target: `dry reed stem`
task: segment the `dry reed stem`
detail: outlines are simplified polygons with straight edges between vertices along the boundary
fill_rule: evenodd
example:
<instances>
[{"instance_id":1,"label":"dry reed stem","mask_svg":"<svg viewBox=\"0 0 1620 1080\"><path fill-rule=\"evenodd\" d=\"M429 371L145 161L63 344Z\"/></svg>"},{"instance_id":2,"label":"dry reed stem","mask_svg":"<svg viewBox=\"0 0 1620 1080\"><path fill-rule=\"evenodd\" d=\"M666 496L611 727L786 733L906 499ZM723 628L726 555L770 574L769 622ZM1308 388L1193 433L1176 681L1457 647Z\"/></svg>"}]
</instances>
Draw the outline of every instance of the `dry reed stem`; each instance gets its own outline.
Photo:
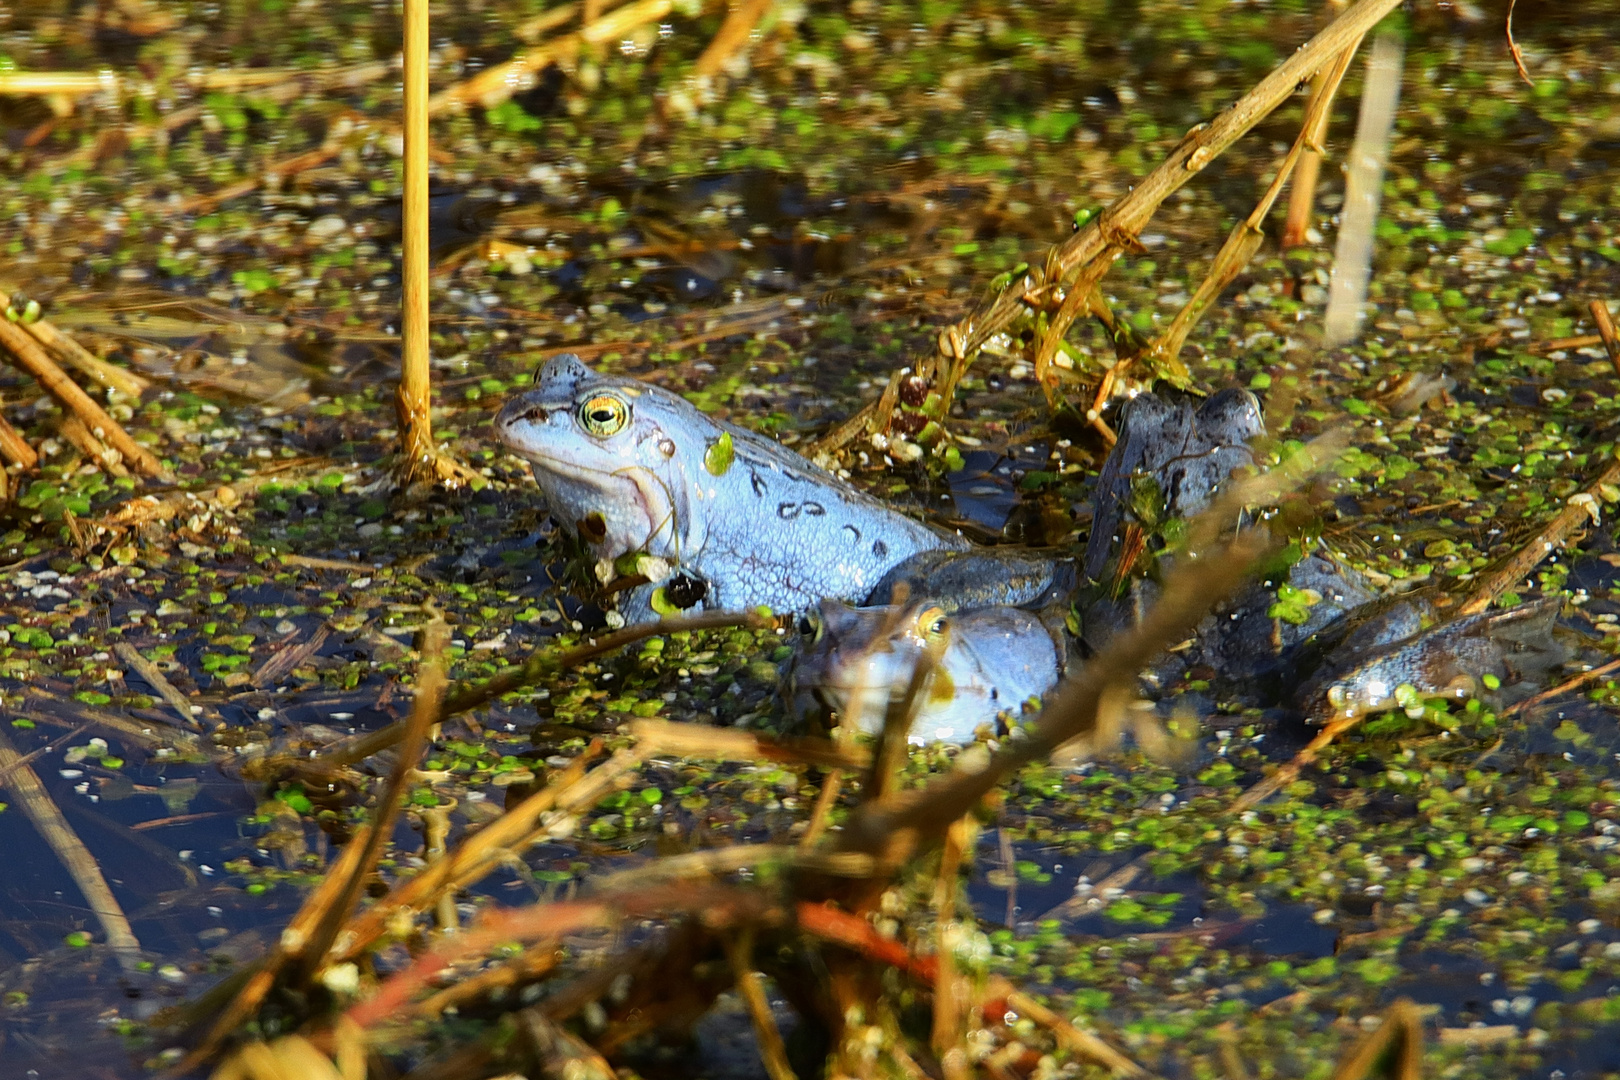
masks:
<instances>
[{"instance_id":1,"label":"dry reed stem","mask_svg":"<svg viewBox=\"0 0 1620 1080\"><path fill-rule=\"evenodd\" d=\"M1117 1076L1139 1078L1151 1075L1145 1069L1098 1036L1080 1028L1017 988L1009 980L995 976L987 984L984 997L1002 997L1010 1008L1051 1031L1059 1044L1072 1053L1104 1066Z\"/></svg>"},{"instance_id":2,"label":"dry reed stem","mask_svg":"<svg viewBox=\"0 0 1620 1080\"><path fill-rule=\"evenodd\" d=\"M429 730L440 720L445 683L443 656L449 634L447 624L435 618L424 630L423 662L418 669L415 702L394 768L373 816L373 826L366 840L364 852L345 882L341 894L322 915L304 955L307 974L312 975L326 963L326 958L358 899L362 885L374 868L392 833L394 820L403 802L406 787L429 741Z\"/></svg>"},{"instance_id":3,"label":"dry reed stem","mask_svg":"<svg viewBox=\"0 0 1620 1080\"><path fill-rule=\"evenodd\" d=\"M976 830L973 817L965 817L951 824L945 835L934 898L937 968L934 996L931 1038L932 1048L946 1080L971 1080L972 1072L964 1037L964 1012L972 995L968 980L956 967L955 946L959 930L957 915L958 880L964 853L970 847Z\"/></svg>"},{"instance_id":4,"label":"dry reed stem","mask_svg":"<svg viewBox=\"0 0 1620 1080\"><path fill-rule=\"evenodd\" d=\"M863 801L879 801L898 790L908 756L909 744L908 736L920 706L933 680L941 649L931 647L920 655L901 697L897 699L890 697L872 755L872 763L863 792Z\"/></svg>"},{"instance_id":5,"label":"dry reed stem","mask_svg":"<svg viewBox=\"0 0 1620 1080\"><path fill-rule=\"evenodd\" d=\"M399 434L396 481L402 489L416 489L428 484L451 488L480 483L480 476L452 457L434 438L431 422L430 324L428 100L429 0L404 0L404 43L402 276L403 292L401 373L395 400Z\"/></svg>"},{"instance_id":6,"label":"dry reed stem","mask_svg":"<svg viewBox=\"0 0 1620 1080\"><path fill-rule=\"evenodd\" d=\"M447 1009L476 1001L499 989L510 989L526 982L532 982L554 970L559 962L557 949L549 943L531 947L505 963L453 984L417 1003L411 1010L414 1016L431 1019L440 1015Z\"/></svg>"},{"instance_id":7,"label":"dry reed stem","mask_svg":"<svg viewBox=\"0 0 1620 1080\"><path fill-rule=\"evenodd\" d=\"M276 946L264 960L243 972L237 989L217 1013L213 1022L194 1048L164 1075L174 1077L186 1075L210 1059L227 1038L254 1015L285 969L305 957L311 937L325 914L335 903L360 864L370 833L370 826L360 826L316 888L305 899L299 910L283 931Z\"/></svg>"},{"instance_id":8,"label":"dry reed stem","mask_svg":"<svg viewBox=\"0 0 1620 1080\"><path fill-rule=\"evenodd\" d=\"M624 892L641 883L702 877L712 878L767 864L777 864L781 869L835 877L860 879L872 877L879 869L875 859L862 853L806 851L795 845L748 843L721 848L660 857L636 867L604 875L593 882L593 889L602 892Z\"/></svg>"},{"instance_id":9,"label":"dry reed stem","mask_svg":"<svg viewBox=\"0 0 1620 1080\"><path fill-rule=\"evenodd\" d=\"M254 191L274 178L285 178L317 167L337 156L342 151L342 144L335 140L328 140L318 147L289 156L264 168L256 175L227 185L209 193L196 196L184 202L179 209L181 213L205 214L225 203Z\"/></svg>"},{"instance_id":10,"label":"dry reed stem","mask_svg":"<svg viewBox=\"0 0 1620 1080\"><path fill-rule=\"evenodd\" d=\"M1568 499L1565 507L1529 542L1497 568L1484 575L1477 583L1465 601L1458 605L1455 616L1459 618L1483 612L1502 594L1524 578L1585 524L1594 523L1603 502L1602 488L1620 484L1620 459L1611 462L1600 476L1582 491Z\"/></svg>"},{"instance_id":11,"label":"dry reed stem","mask_svg":"<svg viewBox=\"0 0 1620 1080\"><path fill-rule=\"evenodd\" d=\"M221 756L218 750L197 738L194 733L156 722L133 719L122 714L98 709L29 685L23 707L18 713L49 724L65 727L87 722L149 749L168 745L192 753L198 753L217 761ZM66 714L71 721L47 711L28 711L28 699L34 699Z\"/></svg>"},{"instance_id":12,"label":"dry reed stem","mask_svg":"<svg viewBox=\"0 0 1620 1080\"><path fill-rule=\"evenodd\" d=\"M1617 373L1620 374L1620 335L1604 301L1600 299L1595 299L1589 302L1589 308L1601 340Z\"/></svg>"},{"instance_id":13,"label":"dry reed stem","mask_svg":"<svg viewBox=\"0 0 1620 1080\"><path fill-rule=\"evenodd\" d=\"M884 936L862 916L810 901L799 901L794 908L798 928L813 936L845 947L881 964L894 968L927 985L937 987L939 964L937 957L917 956L899 942ZM1053 1031L1060 1042L1072 1051L1107 1067L1119 1076L1146 1077L1148 1072L1097 1036L1081 1031L1019 990L1004 978L992 977L979 997L981 1002L998 997L1007 1001L1013 1008Z\"/></svg>"},{"instance_id":14,"label":"dry reed stem","mask_svg":"<svg viewBox=\"0 0 1620 1080\"><path fill-rule=\"evenodd\" d=\"M532 85L535 74L553 63L571 58L583 47L614 43L641 26L660 21L674 10L673 0L637 0L590 21L577 32L528 50L508 62L494 66L435 95L428 104L430 114L436 115L447 110L474 104L491 109Z\"/></svg>"},{"instance_id":15,"label":"dry reed stem","mask_svg":"<svg viewBox=\"0 0 1620 1080\"><path fill-rule=\"evenodd\" d=\"M736 981L736 989L750 1017L761 1059L770 1080L798 1080L788 1061L786 1047L763 988L764 976L753 969L754 926L745 925L732 934L724 935L722 939L725 951Z\"/></svg>"},{"instance_id":16,"label":"dry reed stem","mask_svg":"<svg viewBox=\"0 0 1620 1080\"><path fill-rule=\"evenodd\" d=\"M1395 1080L1418 1080L1421 1075L1421 1059L1424 1039L1419 1008L1410 1000L1402 997L1390 1005L1384 1012L1381 1025L1363 1037L1332 1073L1332 1080L1363 1080L1376 1075Z\"/></svg>"},{"instance_id":17,"label":"dry reed stem","mask_svg":"<svg viewBox=\"0 0 1620 1080\"><path fill-rule=\"evenodd\" d=\"M101 385L137 400L149 385L150 381L135 373L94 356L74 339L43 318L38 318L31 322L18 322L24 329L60 360L70 364ZM0 312L14 308L13 296L6 288L0 287Z\"/></svg>"},{"instance_id":18,"label":"dry reed stem","mask_svg":"<svg viewBox=\"0 0 1620 1080\"><path fill-rule=\"evenodd\" d=\"M628 725L628 733L643 743L649 755L668 754L683 758L718 761L769 761L834 769L862 770L870 766L871 756L864 748L857 746L845 748L825 738L758 735L750 732L656 719L637 719Z\"/></svg>"},{"instance_id":19,"label":"dry reed stem","mask_svg":"<svg viewBox=\"0 0 1620 1080\"><path fill-rule=\"evenodd\" d=\"M749 47L756 27L772 7L773 0L732 0L722 24L694 65L692 74L699 79L711 79L722 71L732 59Z\"/></svg>"},{"instance_id":20,"label":"dry reed stem","mask_svg":"<svg viewBox=\"0 0 1620 1080\"><path fill-rule=\"evenodd\" d=\"M1579 689L1594 681L1620 671L1620 659L1616 659L1592 669L1581 673L1558 685L1512 705L1502 711L1501 717L1515 716Z\"/></svg>"},{"instance_id":21,"label":"dry reed stem","mask_svg":"<svg viewBox=\"0 0 1620 1080\"><path fill-rule=\"evenodd\" d=\"M0 415L0 453L7 461L26 470L34 468L38 461L38 454L26 440L4 417Z\"/></svg>"},{"instance_id":22,"label":"dry reed stem","mask_svg":"<svg viewBox=\"0 0 1620 1080\"><path fill-rule=\"evenodd\" d=\"M6 350L16 365L36 380L63 408L69 415L78 417L92 434L110 444L130 467L145 476L158 477L163 475L162 463L147 449L134 441L82 388L65 374L35 338L20 326L0 316L0 346Z\"/></svg>"},{"instance_id":23,"label":"dry reed stem","mask_svg":"<svg viewBox=\"0 0 1620 1080\"><path fill-rule=\"evenodd\" d=\"M445 939L440 948L419 955L411 966L388 977L374 996L348 1009L346 1018L366 1030L405 1008L413 995L446 969L463 960L480 955L497 946L519 940L554 941L569 934L612 927L622 916L606 900L543 905L512 910L498 909L486 913L476 926L463 934Z\"/></svg>"},{"instance_id":24,"label":"dry reed stem","mask_svg":"<svg viewBox=\"0 0 1620 1080\"><path fill-rule=\"evenodd\" d=\"M64 745L83 734L91 727L87 724L82 724L58 737L49 743L15 759L0 767L0 784L2 784L11 773L59 749Z\"/></svg>"},{"instance_id":25,"label":"dry reed stem","mask_svg":"<svg viewBox=\"0 0 1620 1080\"><path fill-rule=\"evenodd\" d=\"M592 900L533 905L514 909L487 910L472 928L441 940L438 947L417 957L411 966L387 978L375 996L350 1008L347 1017L366 1029L403 1009L413 995L447 968L504 944L552 940L583 931L609 929L628 919L665 918L689 914L699 916L707 929L736 925L745 920L767 924L777 921L770 902L754 893L727 886L698 887L687 885L640 889L600 896ZM564 1018L547 1008L553 1019Z\"/></svg>"},{"instance_id":26,"label":"dry reed stem","mask_svg":"<svg viewBox=\"0 0 1620 1080\"><path fill-rule=\"evenodd\" d=\"M65 71L0 71L0 95L23 96L76 96L103 91L119 92L120 80L113 73L89 73Z\"/></svg>"},{"instance_id":27,"label":"dry reed stem","mask_svg":"<svg viewBox=\"0 0 1620 1080\"><path fill-rule=\"evenodd\" d=\"M174 710L184 724L195 730L203 730L193 711L189 699L174 686L152 662L143 657L135 647L127 642L119 642L114 645L114 654L158 692L159 696Z\"/></svg>"},{"instance_id":28,"label":"dry reed stem","mask_svg":"<svg viewBox=\"0 0 1620 1080\"><path fill-rule=\"evenodd\" d=\"M592 1047L580 1037L559 1025L538 1008L527 1008L517 1014L519 1031L528 1038L534 1058L534 1064L543 1080L616 1080L617 1074L610 1064Z\"/></svg>"},{"instance_id":29,"label":"dry reed stem","mask_svg":"<svg viewBox=\"0 0 1620 1080\"><path fill-rule=\"evenodd\" d=\"M1534 87L1534 82L1527 70L1521 50L1513 34L1513 15L1517 0L1509 0L1505 16L1504 31L1507 44L1517 72L1521 78L1527 85Z\"/></svg>"},{"instance_id":30,"label":"dry reed stem","mask_svg":"<svg viewBox=\"0 0 1620 1080\"><path fill-rule=\"evenodd\" d=\"M845 770L841 768L834 768L824 778L805 831L799 842L800 850L810 850L816 846L825 832L831 811L836 805L842 786Z\"/></svg>"},{"instance_id":31,"label":"dry reed stem","mask_svg":"<svg viewBox=\"0 0 1620 1080\"><path fill-rule=\"evenodd\" d=\"M601 636L561 654L554 654L536 649L525 663L482 682L469 685L457 682L446 696L442 713L446 717L478 708L553 673L608 653L645 638L677 632L741 626L762 629L775 625L772 620L752 612L708 612L693 616L666 617L653 622L635 625ZM322 763L339 765L353 764L394 745L403 734L403 725L397 722L364 736L334 744L318 757Z\"/></svg>"},{"instance_id":32,"label":"dry reed stem","mask_svg":"<svg viewBox=\"0 0 1620 1080\"><path fill-rule=\"evenodd\" d=\"M36 830L68 872L104 933L109 946L123 971L133 973L139 967L141 946L93 856L70 826L33 769L27 764L4 735L0 733L0 774Z\"/></svg>"},{"instance_id":33,"label":"dry reed stem","mask_svg":"<svg viewBox=\"0 0 1620 1080\"><path fill-rule=\"evenodd\" d=\"M580 5L576 3L564 3L546 9L537 15L518 24L512 31L513 36L524 42L533 43L546 34L566 24L580 15Z\"/></svg>"},{"instance_id":34,"label":"dry reed stem","mask_svg":"<svg viewBox=\"0 0 1620 1080\"><path fill-rule=\"evenodd\" d=\"M1231 809L1232 813L1241 813L1255 807L1298 778L1303 769L1317 760L1322 752L1345 732L1359 725L1365 717L1359 716L1339 717L1328 722L1309 743L1275 771L1250 787L1233 802Z\"/></svg>"},{"instance_id":35,"label":"dry reed stem","mask_svg":"<svg viewBox=\"0 0 1620 1080\"><path fill-rule=\"evenodd\" d=\"M70 414L62 418L58 427L58 433L81 452L88 459L110 475L118 477L126 477L130 474L118 454L93 435L78 416Z\"/></svg>"}]
</instances>

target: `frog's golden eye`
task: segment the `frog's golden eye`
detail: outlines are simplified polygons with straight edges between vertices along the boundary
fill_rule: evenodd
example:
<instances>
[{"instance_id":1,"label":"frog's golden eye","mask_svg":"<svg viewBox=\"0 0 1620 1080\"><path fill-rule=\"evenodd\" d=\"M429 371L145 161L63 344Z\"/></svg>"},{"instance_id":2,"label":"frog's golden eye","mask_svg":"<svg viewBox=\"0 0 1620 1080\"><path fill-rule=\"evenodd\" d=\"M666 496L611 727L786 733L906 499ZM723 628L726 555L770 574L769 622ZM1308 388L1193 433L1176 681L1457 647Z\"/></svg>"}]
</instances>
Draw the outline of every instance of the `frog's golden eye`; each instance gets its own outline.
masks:
<instances>
[{"instance_id":1,"label":"frog's golden eye","mask_svg":"<svg viewBox=\"0 0 1620 1080\"><path fill-rule=\"evenodd\" d=\"M948 615L943 608L936 605L928 607L919 613L916 624L918 632L930 645L942 645L946 640L949 627Z\"/></svg>"},{"instance_id":2,"label":"frog's golden eye","mask_svg":"<svg viewBox=\"0 0 1620 1080\"><path fill-rule=\"evenodd\" d=\"M797 629L801 636L813 644L819 643L824 633L824 623L815 611L805 611L798 620Z\"/></svg>"},{"instance_id":3,"label":"frog's golden eye","mask_svg":"<svg viewBox=\"0 0 1620 1080\"><path fill-rule=\"evenodd\" d=\"M579 421L589 434L600 438L611 437L623 429L629 421L630 408L627 402L616 395L603 393L593 396L583 402L578 410Z\"/></svg>"}]
</instances>

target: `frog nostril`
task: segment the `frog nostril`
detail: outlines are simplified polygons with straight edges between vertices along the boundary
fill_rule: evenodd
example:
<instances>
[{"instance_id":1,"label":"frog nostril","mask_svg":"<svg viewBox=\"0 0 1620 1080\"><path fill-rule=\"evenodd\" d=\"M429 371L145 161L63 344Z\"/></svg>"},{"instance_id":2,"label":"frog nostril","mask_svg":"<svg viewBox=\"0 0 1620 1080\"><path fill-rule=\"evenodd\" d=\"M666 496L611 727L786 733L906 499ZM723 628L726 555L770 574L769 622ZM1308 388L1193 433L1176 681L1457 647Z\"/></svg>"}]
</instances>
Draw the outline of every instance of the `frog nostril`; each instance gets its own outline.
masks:
<instances>
[{"instance_id":1,"label":"frog nostril","mask_svg":"<svg viewBox=\"0 0 1620 1080\"><path fill-rule=\"evenodd\" d=\"M537 423L543 423L548 419L549 413L547 409L538 406L529 409L523 414L522 419L526 421Z\"/></svg>"}]
</instances>

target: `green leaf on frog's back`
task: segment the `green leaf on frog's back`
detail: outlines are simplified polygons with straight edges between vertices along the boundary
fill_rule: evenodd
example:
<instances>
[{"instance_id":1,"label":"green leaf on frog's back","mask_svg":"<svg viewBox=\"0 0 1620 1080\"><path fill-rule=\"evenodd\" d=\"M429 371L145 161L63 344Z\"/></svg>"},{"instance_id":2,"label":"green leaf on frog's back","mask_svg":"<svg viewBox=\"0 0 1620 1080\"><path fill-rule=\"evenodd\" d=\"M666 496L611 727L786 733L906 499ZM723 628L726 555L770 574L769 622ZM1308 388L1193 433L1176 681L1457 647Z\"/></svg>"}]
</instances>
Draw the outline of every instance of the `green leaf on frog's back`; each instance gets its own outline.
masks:
<instances>
[{"instance_id":1,"label":"green leaf on frog's back","mask_svg":"<svg viewBox=\"0 0 1620 1080\"><path fill-rule=\"evenodd\" d=\"M718 477L723 476L730 468L734 459L734 450L732 438L729 432L722 432L719 438L710 443L704 455L704 467L712 475Z\"/></svg>"}]
</instances>

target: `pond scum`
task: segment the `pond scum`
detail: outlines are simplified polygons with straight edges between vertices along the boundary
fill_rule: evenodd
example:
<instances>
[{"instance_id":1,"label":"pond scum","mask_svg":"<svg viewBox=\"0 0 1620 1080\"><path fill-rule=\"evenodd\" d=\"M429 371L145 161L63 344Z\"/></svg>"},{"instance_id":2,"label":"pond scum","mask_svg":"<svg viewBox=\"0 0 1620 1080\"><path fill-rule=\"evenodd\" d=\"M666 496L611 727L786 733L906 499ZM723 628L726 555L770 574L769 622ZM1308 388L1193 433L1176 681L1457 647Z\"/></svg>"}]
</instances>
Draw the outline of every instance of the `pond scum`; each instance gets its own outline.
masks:
<instances>
[{"instance_id":1,"label":"pond scum","mask_svg":"<svg viewBox=\"0 0 1620 1080\"><path fill-rule=\"evenodd\" d=\"M52 398L85 468L10 494L25 526L9 534L12 595L69 599L75 575L145 578L139 544L176 545L183 584L151 604L159 618L201 601L231 611L211 558L252 558L243 587L292 589L297 573L346 577L297 614L323 617L302 641L289 621L280 647L257 664L227 614L203 624L210 649L176 663L174 645L140 649L108 632L58 639L21 614L7 630L6 676L39 684L6 695L19 737L40 722L100 733L66 762L116 774L124 764L107 740L160 761L226 766L269 795L255 817L288 846L283 870L247 858L230 867L253 897L290 882L308 889L271 949L236 960L209 989L136 1025L110 1013L148 1070L246 1080L692 1075L721 1069L689 1053L694 1029L731 1031L770 1076L972 1077L1510 1075L1535 1066L1553 1031L1600 1046L1620 1032L1620 1011L1600 984L1620 974L1614 775L1575 763L1594 735L1567 718L1550 735L1572 749L1513 789L1489 765L1514 717L1581 690L1608 705L1610 662L1501 713L1432 700L1365 723L1333 722L1288 762L1267 762L1256 717L1221 717L1220 750L1185 784L1173 749L1193 734L1130 718L1126 689L1273 550L1264 530L1221 531L1240 505L1313 515L1327 475L1416 473L1415 460L1370 454L1322 412L1316 439L1277 439L1274 469L1244 481L1189 527L1189 559L1145 618L1074 673L1015 737L963 747L910 747L904 737L925 670L896 699L877 738L780 734L665 719L667 676L737 675L739 707L760 720L787 622L766 612L704 614L594 635L580 624L514 662L466 649L474 629L542 622L527 593L491 597L454 581L451 600L401 589L380 632L349 606L367 585L398 585L428 559L375 566L361 547L299 555L298 543L330 540L335 506L379 546L418 522L465 529L500 506L420 492L391 518L386 462L334 467L333 443L360 458L358 428L305 439L309 454L266 452L191 489L130 427L150 380L88 352L76 338L183 339L200 322L221 339L287 337L283 324L193 298L60 321L11 289L0 346ZM1288 180L1314 168L1330 108L1363 39L1398 3L1364 0L1346 8L1238 102L1166 147L1166 160L1106 207L1082 209L1041 264L1001 265L984 300L951 326L928 325L934 349L877 377L870 402L803 450L837 468L882 445L893 461L962 466L951 403L982 388L989 357L1024 366L1071 447L1112 441L1105 406L1125 383L1197 384L1182 347L1261 249L1264 223ZM1554 422L1530 434L1491 430L1496 452L1527 480L1549 458L1586 471L1525 502L1516 543L1472 549L1440 531L1421 537L1427 577L1450 574L1453 611L1473 612L1564 580L1542 566L1620 500L1612 434L1581 447ZM1163 327L1117 314L1099 286L1113 265L1144 253L1143 232L1165 203L1306 84L1309 104L1258 198ZM434 117L476 107L516 132L527 117L507 97L580 60L601 80L603 43L634 44L701 6L640 0L550 8L518 29L534 45L425 99ZM376 662L335 673L343 692L380 670L409 715L368 732L276 733L218 697L188 695L170 676L192 664L246 699L270 701L338 635L366 633ZM105 878L30 763L0 735L0 780L68 869L128 987L166 974L149 960ZM740 0L726 8L667 109L690 112L785 13L771 0ZM388 64L359 64L293 76L249 69L198 76L215 95L251 90L254 110L385 78ZM1244 952L1272 904L1364 917L1309 963ZM1420 1005L1398 993L1403 962L1449 979L1444 947L1466 931L1475 910L1491 966L1459 965L1490 1007ZM194 216L354 154L349 120L314 146L179 201ZM1036 923L1014 918L1013 895L1059 873L1036 852L1067 847L1103 865ZM203 394L243 392L242 364L175 355L161 376L194 388L186 421L220 414ZM76 96L110 91L118 76L0 74L0 91L54 96L60 108L28 137L47 141ZM1399 424L1447 399L1445 381L1418 373L1342 410ZM663 347L676 350L758 331L780 309L743 304ZM1603 348L1620 375L1620 346L1601 298L1590 305L1596 333L1547 343L1531 357ZM170 112L69 151L89 162L188 122ZM510 705L551 702L525 756L500 731ZM85 672L114 658L154 691L113 701ZM0 978L6 1009L26 1022L39 972L20 964ZM541 898L532 904L488 903L490 876L515 867ZM986 879L1008 894L1006 927L994 930L963 884ZM0 448L18 476L42 460L27 438L0 421ZM172 29L164 12L120 4L120 32L140 36ZM533 247L486 238L480 258L526 274ZM232 274L236 301L289 284L254 266ZM705 243L667 236L652 245L696 275ZM497 474L446 459L434 476L485 491ZM1188 876L1198 874L1219 917L1181 919ZM1414 577L1372 537L1366 567L1387 581ZM28 666L22 650L72 649L77 669ZM329 863L303 849L307 818L338 843ZM1087 319L1102 326L1108 361L1071 343ZM511 387L485 375L453 382L474 402ZM1079 912L1118 924L1090 935L1067 934L1064 919ZM348 348L391 347L396 337L347 329ZM539 847L576 853L534 873L523 860ZM1470 309L1470 295L1429 288L1434 308ZM518 207L504 235L550 227ZM250 523L250 507L293 521L266 533ZM35 566L49 527L65 561ZM1279 378L1272 423L1300 398ZM1506 260L1529 242L1507 233L1490 241ZM1588 1073L1614 1073L1620 1059L1596 1049ZM1436 506L1465 506L1479 494L1435 492ZM583 723L612 711L623 721L598 735ZM405 850L407 816L422 831L420 854ZM478 785L506 790L505 807L490 805ZM1060 454L1048 481L1080 470ZM231 129L229 96L208 114ZM291 290L324 288L321 267ZM621 360L633 341L596 345Z\"/></svg>"}]
</instances>

